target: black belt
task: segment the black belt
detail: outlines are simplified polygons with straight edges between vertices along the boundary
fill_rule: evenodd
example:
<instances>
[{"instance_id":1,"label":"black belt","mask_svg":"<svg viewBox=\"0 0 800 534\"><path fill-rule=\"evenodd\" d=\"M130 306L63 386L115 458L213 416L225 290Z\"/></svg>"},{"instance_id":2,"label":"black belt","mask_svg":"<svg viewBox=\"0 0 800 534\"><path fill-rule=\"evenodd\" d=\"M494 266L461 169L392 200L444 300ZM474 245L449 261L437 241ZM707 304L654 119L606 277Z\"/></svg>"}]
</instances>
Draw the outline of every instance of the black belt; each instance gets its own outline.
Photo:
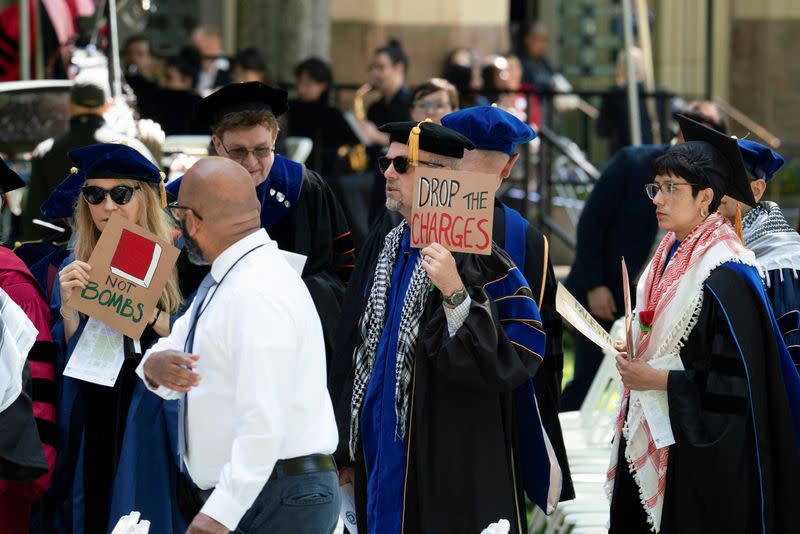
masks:
<instances>
[{"instance_id":1,"label":"black belt","mask_svg":"<svg viewBox=\"0 0 800 534\"><path fill-rule=\"evenodd\" d=\"M277 461L269 480L290 476L322 472L333 471L337 470L335 462L332 456L327 454L314 454L285 460Z\"/></svg>"},{"instance_id":2,"label":"black belt","mask_svg":"<svg viewBox=\"0 0 800 534\"><path fill-rule=\"evenodd\" d=\"M313 454L310 455L278 461L275 466L268 480L273 480L288 476L292 476L322 472L335 471L337 470L335 462L332 456L327 454ZM198 498L204 503L210 496L214 488L206 490L196 489L195 491Z\"/></svg>"}]
</instances>

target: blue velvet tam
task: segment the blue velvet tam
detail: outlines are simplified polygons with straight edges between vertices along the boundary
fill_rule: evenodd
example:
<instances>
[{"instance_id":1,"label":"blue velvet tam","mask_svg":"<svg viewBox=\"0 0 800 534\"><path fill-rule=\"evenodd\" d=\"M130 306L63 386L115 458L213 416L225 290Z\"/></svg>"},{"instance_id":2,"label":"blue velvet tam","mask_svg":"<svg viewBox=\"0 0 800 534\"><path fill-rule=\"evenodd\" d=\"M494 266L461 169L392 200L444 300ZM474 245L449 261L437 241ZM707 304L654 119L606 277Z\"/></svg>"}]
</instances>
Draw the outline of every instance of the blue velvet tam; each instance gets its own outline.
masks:
<instances>
[{"instance_id":1,"label":"blue velvet tam","mask_svg":"<svg viewBox=\"0 0 800 534\"><path fill-rule=\"evenodd\" d=\"M61 219L71 217L83 186L87 179L105 178L135 180L152 184L159 187L162 192L162 204L165 198L163 187L165 174L149 160L136 150L124 144L114 143L105 143L86 146L69 152L69 157L74 165L70 170L70 174L55 188L40 208L41 215L49 219Z\"/></svg>"},{"instance_id":2,"label":"blue velvet tam","mask_svg":"<svg viewBox=\"0 0 800 534\"><path fill-rule=\"evenodd\" d=\"M442 125L460 133L472 141L476 149L502 152L510 156L515 154L517 145L529 142L536 137L535 131L528 125L513 115L497 107L489 106L478 106L452 112L444 116L441 120Z\"/></svg>"},{"instance_id":3,"label":"blue velvet tam","mask_svg":"<svg viewBox=\"0 0 800 534\"><path fill-rule=\"evenodd\" d=\"M757 179L763 179L769 184L774 174L784 163L784 158L779 154L770 148L754 141L743 139L738 139L737 141L744 163L746 170Z\"/></svg>"}]
</instances>

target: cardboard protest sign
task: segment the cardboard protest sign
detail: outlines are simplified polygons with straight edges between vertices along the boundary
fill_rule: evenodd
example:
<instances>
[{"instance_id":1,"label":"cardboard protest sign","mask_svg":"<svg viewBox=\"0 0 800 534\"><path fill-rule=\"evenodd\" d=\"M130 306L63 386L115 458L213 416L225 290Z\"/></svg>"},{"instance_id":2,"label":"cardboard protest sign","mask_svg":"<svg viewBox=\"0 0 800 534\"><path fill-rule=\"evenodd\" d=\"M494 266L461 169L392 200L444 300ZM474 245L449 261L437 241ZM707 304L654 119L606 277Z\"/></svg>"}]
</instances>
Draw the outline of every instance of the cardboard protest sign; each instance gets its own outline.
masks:
<instances>
[{"instance_id":1,"label":"cardboard protest sign","mask_svg":"<svg viewBox=\"0 0 800 534\"><path fill-rule=\"evenodd\" d=\"M117 214L113 214L109 220L88 261L91 266L87 287L74 289L70 302L75 309L92 317L133 339L138 339L153 315L155 307L180 253L177 248Z\"/></svg>"},{"instance_id":2,"label":"cardboard protest sign","mask_svg":"<svg viewBox=\"0 0 800 534\"><path fill-rule=\"evenodd\" d=\"M417 166L414 177L415 187L410 224L411 234L411 247L422 248L436 241L452 252L462 252L486 255L491 254L493 216L494 208L494 194L497 177L487 174L428 168Z\"/></svg>"}]
</instances>

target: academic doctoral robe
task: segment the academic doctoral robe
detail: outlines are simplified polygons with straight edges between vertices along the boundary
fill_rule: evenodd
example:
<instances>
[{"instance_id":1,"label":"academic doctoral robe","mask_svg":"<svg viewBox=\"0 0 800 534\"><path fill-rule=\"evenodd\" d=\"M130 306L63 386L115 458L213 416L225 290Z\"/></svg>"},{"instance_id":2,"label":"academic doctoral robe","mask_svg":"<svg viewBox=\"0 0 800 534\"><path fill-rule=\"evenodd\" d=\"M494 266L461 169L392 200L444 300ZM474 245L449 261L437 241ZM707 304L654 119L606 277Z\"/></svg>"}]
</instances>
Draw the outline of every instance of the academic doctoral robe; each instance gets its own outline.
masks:
<instances>
[{"instance_id":1,"label":"academic doctoral robe","mask_svg":"<svg viewBox=\"0 0 800 534\"><path fill-rule=\"evenodd\" d=\"M563 367L562 320L555 307L555 297L557 284L549 254L549 245L545 236L518 213L496 200L493 221L493 239L497 245L504 249L521 270L530 287L539 309L546 337L544 358L533 380L540 419L556 455L561 471L562 488L560 501L567 501L575 498L563 435L558 415L560 404Z\"/></svg>"},{"instance_id":2,"label":"academic doctoral robe","mask_svg":"<svg viewBox=\"0 0 800 534\"><path fill-rule=\"evenodd\" d=\"M0 414L0 526L3 533L10 534L28 534L30 526L32 504L42 497L49 486L55 465L57 434L56 426L55 369L56 349L49 331L50 314L39 287L22 261L9 249L0 246L0 288L22 309L38 331L36 340L28 354L23 373L23 390L16 400Z\"/></svg>"},{"instance_id":3,"label":"academic doctoral robe","mask_svg":"<svg viewBox=\"0 0 800 534\"><path fill-rule=\"evenodd\" d=\"M394 350L378 351L361 417L373 419L363 428L354 465L356 473L355 485L359 528L371 533L367 511L369 505L379 515L396 507L392 521L380 523L395 529L399 510L402 533L432 532L445 533L477 532L501 518L510 519L513 532L526 532L524 492L514 459L515 427L513 408L513 390L532 378L540 362L545 339L529 287L514 296L529 303L537 319L529 318L530 333L536 337L539 354L514 345L500 322L499 294L483 287L503 278L512 270L522 279L510 258L496 246L491 256L455 254L461 276L472 300L468 317L456 334L450 338L439 291L429 293L421 320L414 362L408 432L404 442L394 441L393 404ZM346 377L338 384L337 419L341 423L339 455L346 464L353 368L345 363ZM394 269L405 271L398 275L401 285L413 267L412 250L407 258L401 251ZM384 344L397 343L389 321L399 318L400 308L387 312ZM381 455L381 478L369 482L369 464L374 464ZM370 276L365 287L356 281L369 296ZM383 502L375 502L378 488ZM397 299L388 305L403 306ZM364 266L365 274L375 270ZM354 348L358 338L350 338Z\"/></svg>"},{"instance_id":4,"label":"academic doctoral robe","mask_svg":"<svg viewBox=\"0 0 800 534\"><path fill-rule=\"evenodd\" d=\"M797 404L800 380L779 335L758 275L751 267L728 263L712 271L704 285L703 302L698 321L680 352L685 371L670 371L667 389L670 419L676 442L669 454L660 534L704 534L714 532L730 534L781 534L800 531L800 518L796 511L800 496L800 449ZM611 503L611 533L637 534L650 532L643 507L625 459L623 442L620 447L620 464Z\"/></svg>"},{"instance_id":5,"label":"academic doctoral robe","mask_svg":"<svg viewBox=\"0 0 800 534\"><path fill-rule=\"evenodd\" d=\"M53 338L61 343L62 347L56 362L56 375L58 379L58 457L52 485L40 509L41 522L38 532L54 532L76 534L90 534L108 532L120 517L111 517L112 499L114 495L114 486L124 447L130 405L136 391L143 387L135 372L143 353L159 336L147 325L141 338L141 352L135 350L133 341L125 337L123 343L125 359L114 387L106 387L63 376L63 371L88 321L83 316L78 328L68 343L64 343L63 321L59 318L52 328ZM157 424L158 420L140 421L150 429L151 439L141 441L139 446L156 446L167 427ZM52 309L60 309L60 293L57 281L53 293ZM62 267L73 261L71 256L64 260ZM170 495L166 494L161 497L168 502ZM169 472L160 475L168 478Z\"/></svg>"}]
</instances>

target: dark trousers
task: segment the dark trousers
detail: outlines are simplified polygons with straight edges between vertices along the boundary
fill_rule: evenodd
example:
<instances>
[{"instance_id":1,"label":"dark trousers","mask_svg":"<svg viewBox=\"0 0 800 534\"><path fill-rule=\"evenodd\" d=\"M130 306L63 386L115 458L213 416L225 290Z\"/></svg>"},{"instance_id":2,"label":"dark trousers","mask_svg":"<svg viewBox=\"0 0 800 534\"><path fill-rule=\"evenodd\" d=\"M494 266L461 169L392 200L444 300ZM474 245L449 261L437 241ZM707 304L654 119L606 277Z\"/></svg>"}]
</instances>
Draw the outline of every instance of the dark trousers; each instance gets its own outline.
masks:
<instances>
[{"instance_id":1,"label":"dark trousers","mask_svg":"<svg viewBox=\"0 0 800 534\"><path fill-rule=\"evenodd\" d=\"M337 473L333 471L299 474L298 475L278 476L267 482L251 507L242 518L234 534L290 533L295 534L331 534L337 525L341 503Z\"/></svg>"},{"instance_id":2,"label":"dark trousers","mask_svg":"<svg viewBox=\"0 0 800 534\"><path fill-rule=\"evenodd\" d=\"M568 411L579 410L604 356L602 350L595 344L587 338L576 332L575 337L574 377L565 387L561 398L560 411ZM612 322L598 319L598 323L607 331L611 328Z\"/></svg>"}]
</instances>

